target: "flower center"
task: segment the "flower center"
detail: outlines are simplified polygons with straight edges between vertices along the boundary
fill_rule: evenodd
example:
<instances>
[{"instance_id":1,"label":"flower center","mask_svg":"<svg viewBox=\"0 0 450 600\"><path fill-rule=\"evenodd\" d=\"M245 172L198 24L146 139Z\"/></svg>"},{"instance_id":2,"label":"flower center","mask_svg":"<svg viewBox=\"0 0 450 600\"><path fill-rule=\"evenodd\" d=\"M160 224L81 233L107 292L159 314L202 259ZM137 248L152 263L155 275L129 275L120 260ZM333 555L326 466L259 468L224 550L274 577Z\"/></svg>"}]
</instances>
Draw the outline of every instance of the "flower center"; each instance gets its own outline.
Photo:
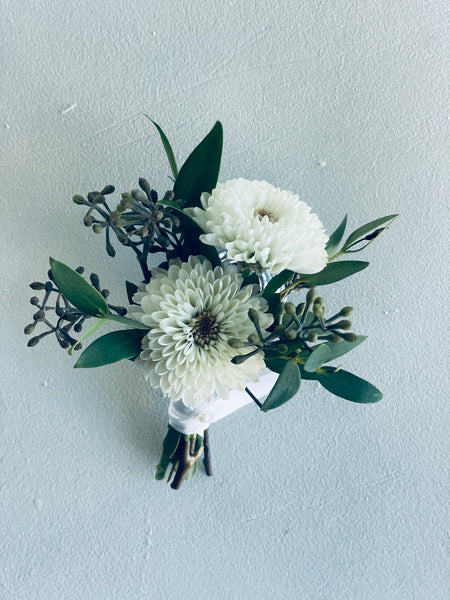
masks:
<instances>
[{"instance_id":1,"label":"flower center","mask_svg":"<svg viewBox=\"0 0 450 600\"><path fill-rule=\"evenodd\" d=\"M258 209L255 214L260 221L262 221L263 217L267 216L269 220L271 223L275 223L277 219L273 213L264 209Z\"/></svg>"},{"instance_id":2,"label":"flower center","mask_svg":"<svg viewBox=\"0 0 450 600\"><path fill-rule=\"evenodd\" d=\"M192 332L195 343L201 346L209 345L210 343L218 338L219 328L214 316L212 316L209 310L206 310L196 315L195 320L192 326Z\"/></svg>"}]
</instances>

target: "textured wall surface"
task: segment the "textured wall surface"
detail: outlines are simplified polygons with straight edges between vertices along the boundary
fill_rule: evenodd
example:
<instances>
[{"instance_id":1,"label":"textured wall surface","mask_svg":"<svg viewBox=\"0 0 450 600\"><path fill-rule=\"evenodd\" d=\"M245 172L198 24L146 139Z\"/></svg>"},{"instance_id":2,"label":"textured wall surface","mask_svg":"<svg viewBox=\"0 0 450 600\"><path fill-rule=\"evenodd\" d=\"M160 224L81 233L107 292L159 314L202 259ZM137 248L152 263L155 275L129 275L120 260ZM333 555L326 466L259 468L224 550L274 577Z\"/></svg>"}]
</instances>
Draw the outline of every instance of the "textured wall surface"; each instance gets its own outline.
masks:
<instances>
[{"instance_id":1,"label":"textured wall surface","mask_svg":"<svg viewBox=\"0 0 450 600\"><path fill-rule=\"evenodd\" d=\"M99 0L3 0L1 13L0 196L3 208L2 251L0 502L0 596L1 600L273 599L335 600L444 600L449 587L448 486L448 413L447 240L446 149L444 0L269 1ZM330 232L348 211L352 228L386 213L401 212L401 219L360 257L371 261L370 269L323 292L329 309L355 305L354 329L370 338L341 363L379 386L386 396L377 406L358 406L337 398L307 381L296 398L276 412L263 415L250 405L212 429L214 477L207 479L202 471L178 493L153 478L166 425L166 401L147 386L130 363L82 373L71 369L74 361L50 339L28 350L22 327L31 320L28 283L45 276L49 254L71 265L97 271L118 302L126 300L122 281L139 279L138 266L124 248L114 261L105 255L103 241L81 225L82 210L71 202L71 196L112 183L121 191L130 190L143 175L162 193L169 187L168 169L157 134L143 115L147 113L164 127L182 161L218 118L224 123L225 137L221 180L239 176L267 181L300 194L320 216Z\"/></svg>"}]
</instances>

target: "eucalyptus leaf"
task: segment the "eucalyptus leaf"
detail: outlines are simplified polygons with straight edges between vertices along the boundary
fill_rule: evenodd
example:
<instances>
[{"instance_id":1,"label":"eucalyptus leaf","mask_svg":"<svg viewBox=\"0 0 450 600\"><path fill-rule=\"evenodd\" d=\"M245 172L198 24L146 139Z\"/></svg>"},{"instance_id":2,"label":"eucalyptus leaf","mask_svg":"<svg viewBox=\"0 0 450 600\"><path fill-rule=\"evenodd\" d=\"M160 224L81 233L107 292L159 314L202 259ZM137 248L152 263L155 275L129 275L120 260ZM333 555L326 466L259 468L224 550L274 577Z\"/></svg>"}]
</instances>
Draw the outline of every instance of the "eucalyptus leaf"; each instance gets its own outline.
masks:
<instances>
[{"instance_id":1,"label":"eucalyptus leaf","mask_svg":"<svg viewBox=\"0 0 450 600\"><path fill-rule=\"evenodd\" d=\"M327 264L323 270L318 273L309 275L300 275L301 280L309 285L314 286L326 285L334 283L361 271L369 265L369 262L363 261L351 260L347 261L331 262Z\"/></svg>"},{"instance_id":2,"label":"eucalyptus leaf","mask_svg":"<svg viewBox=\"0 0 450 600\"><path fill-rule=\"evenodd\" d=\"M327 343L329 350L329 358L324 362L329 362L349 352L355 348L368 338L365 336L357 336L356 341L350 342L343 340L340 342L332 344L333 343Z\"/></svg>"},{"instance_id":3,"label":"eucalyptus leaf","mask_svg":"<svg viewBox=\"0 0 450 600\"><path fill-rule=\"evenodd\" d=\"M329 257L332 257L337 251L344 234L347 222L347 213L340 224L337 228L330 236L325 248Z\"/></svg>"},{"instance_id":4,"label":"eucalyptus leaf","mask_svg":"<svg viewBox=\"0 0 450 600\"><path fill-rule=\"evenodd\" d=\"M109 320L111 320L127 326L133 329L142 330L150 330L148 326L134 319L132 319L122 316L110 313L105 317Z\"/></svg>"},{"instance_id":5,"label":"eucalyptus leaf","mask_svg":"<svg viewBox=\"0 0 450 600\"><path fill-rule=\"evenodd\" d=\"M130 329L111 332L97 339L84 350L74 367L77 368L93 368L114 363L124 359L134 358L141 350L142 339L146 333L142 330Z\"/></svg>"},{"instance_id":6,"label":"eucalyptus leaf","mask_svg":"<svg viewBox=\"0 0 450 600\"><path fill-rule=\"evenodd\" d=\"M176 179L178 175L178 170L175 157L171 146L168 139L163 131L160 126L147 115L145 115L153 124L157 129L159 134L165 151L167 156L173 177Z\"/></svg>"},{"instance_id":7,"label":"eucalyptus leaf","mask_svg":"<svg viewBox=\"0 0 450 600\"><path fill-rule=\"evenodd\" d=\"M383 396L380 390L365 380L345 370L339 370L336 372L330 369L326 369L323 373L318 373L318 379L322 386L335 395L353 402L362 403L374 403L380 401Z\"/></svg>"},{"instance_id":8,"label":"eucalyptus leaf","mask_svg":"<svg viewBox=\"0 0 450 600\"><path fill-rule=\"evenodd\" d=\"M211 193L217 183L220 168L223 140L223 130L220 122L217 122L208 134L193 151L182 166L175 181L174 188L175 199L182 199L185 207L201 207L200 197L203 192Z\"/></svg>"},{"instance_id":9,"label":"eucalyptus leaf","mask_svg":"<svg viewBox=\"0 0 450 600\"><path fill-rule=\"evenodd\" d=\"M106 316L109 312L108 306L102 295L78 273L63 263L50 257L50 264L53 278L57 286L67 300L82 312L87 315L98 317Z\"/></svg>"},{"instance_id":10,"label":"eucalyptus leaf","mask_svg":"<svg viewBox=\"0 0 450 600\"><path fill-rule=\"evenodd\" d=\"M366 235L375 230L386 223L390 225L393 220L398 217L398 214L393 214L380 218L379 218L364 225L355 230L347 239L344 244L342 249L344 252L350 248L354 244L359 241L363 241ZM383 230L389 226L387 225Z\"/></svg>"},{"instance_id":11,"label":"eucalyptus leaf","mask_svg":"<svg viewBox=\"0 0 450 600\"><path fill-rule=\"evenodd\" d=\"M304 370L310 373L314 372L325 363L330 360L330 350L329 346L325 343L315 346L313 350L309 355L304 365Z\"/></svg>"},{"instance_id":12,"label":"eucalyptus leaf","mask_svg":"<svg viewBox=\"0 0 450 600\"><path fill-rule=\"evenodd\" d=\"M262 411L266 412L282 405L291 399L299 390L301 382L301 376L297 364L292 360L287 360L285 365L271 391L261 407Z\"/></svg>"},{"instance_id":13,"label":"eucalyptus leaf","mask_svg":"<svg viewBox=\"0 0 450 600\"><path fill-rule=\"evenodd\" d=\"M269 298L272 294L276 293L278 289L286 283L294 274L292 271L285 269L278 274L273 277L268 283L263 292L262 296L265 298Z\"/></svg>"}]
</instances>

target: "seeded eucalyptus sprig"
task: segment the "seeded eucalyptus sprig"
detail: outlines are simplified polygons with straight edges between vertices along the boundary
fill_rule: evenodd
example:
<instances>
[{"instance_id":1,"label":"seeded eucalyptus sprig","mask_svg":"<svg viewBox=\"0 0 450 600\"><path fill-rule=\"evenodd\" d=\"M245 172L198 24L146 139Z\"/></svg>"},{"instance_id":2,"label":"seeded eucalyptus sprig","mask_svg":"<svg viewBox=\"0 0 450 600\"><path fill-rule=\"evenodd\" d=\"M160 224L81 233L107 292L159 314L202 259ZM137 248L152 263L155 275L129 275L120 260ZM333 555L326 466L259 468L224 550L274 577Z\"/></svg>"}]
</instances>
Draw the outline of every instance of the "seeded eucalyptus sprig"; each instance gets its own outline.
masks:
<instances>
[{"instance_id":1,"label":"seeded eucalyptus sprig","mask_svg":"<svg viewBox=\"0 0 450 600\"><path fill-rule=\"evenodd\" d=\"M75 204L89 207L82 221L86 227L91 227L94 233L100 234L105 229L106 252L113 258L116 252L111 242L111 230L122 245L129 246L135 253L146 282L150 280L150 271L148 265L148 259L150 254L165 253L167 259L182 255L182 246L178 236L180 220L171 207L162 202L158 202L158 195L146 179L140 177L139 182L140 189L135 189L130 192L122 193L120 202L112 210L107 201L106 196L114 193L115 189L113 185L108 185L100 192L95 191L87 193L87 199L80 195L74 195L73 200ZM168 191L163 200L173 200L173 192Z\"/></svg>"},{"instance_id":2,"label":"seeded eucalyptus sprig","mask_svg":"<svg viewBox=\"0 0 450 600\"><path fill-rule=\"evenodd\" d=\"M38 323L42 323L46 326L47 330L29 340L27 345L31 347L36 346L46 335L54 334L60 346L64 349L72 348L79 351L83 346L73 337L72 333L80 333L85 323L91 316L79 308L75 307L60 290L56 283L51 268L48 272L48 282L34 282L30 284L31 289L45 292L41 301L36 295L31 298L30 303L39 309L33 316L33 322L26 326L23 332L27 335L33 333ZM90 273L90 284L98 291L105 300L110 295L110 291L106 289L101 289L98 274ZM127 313L127 309L123 307L107 304L108 309L123 317ZM74 270L81 276L84 272L84 267L80 266ZM49 319L50 314L54 314L57 322L52 323ZM55 302L51 305L47 304L51 300Z\"/></svg>"}]
</instances>

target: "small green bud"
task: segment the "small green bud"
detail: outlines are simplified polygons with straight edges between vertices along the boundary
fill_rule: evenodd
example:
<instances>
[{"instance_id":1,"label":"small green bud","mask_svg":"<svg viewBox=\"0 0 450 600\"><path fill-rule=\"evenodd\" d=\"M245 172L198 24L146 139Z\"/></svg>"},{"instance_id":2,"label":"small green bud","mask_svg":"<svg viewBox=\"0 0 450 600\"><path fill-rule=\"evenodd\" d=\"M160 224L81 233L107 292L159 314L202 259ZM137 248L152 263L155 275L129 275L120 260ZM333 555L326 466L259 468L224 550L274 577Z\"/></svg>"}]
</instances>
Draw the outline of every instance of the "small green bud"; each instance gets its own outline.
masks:
<instances>
[{"instance_id":1,"label":"small green bud","mask_svg":"<svg viewBox=\"0 0 450 600\"><path fill-rule=\"evenodd\" d=\"M131 191L131 194L135 201L138 201L142 203L146 203L147 201L147 197L142 191L138 189L135 189Z\"/></svg>"},{"instance_id":2,"label":"small green bud","mask_svg":"<svg viewBox=\"0 0 450 600\"><path fill-rule=\"evenodd\" d=\"M120 212L117 210L115 210L110 213L110 218L112 221L117 220L120 218Z\"/></svg>"},{"instance_id":3,"label":"small green bud","mask_svg":"<svg viewBox=\"0 0 450 600\"><path fill-rule=\"evenodd\" d=\"M235 338L232 338L228 340L228 344L231 348L235 348L236 349L241 348L243 344L242 343L241 341Z\"/></svg>"},{"instance_id":4,"label":"small green bud","mask_svg":"<svg viewBox=\"0 0 450 600\"><path fill-rule=\"evenodd\" d=\"M39 303L39 298L35 296L34 296L30 298L30 304L34 305L38 305Z\"/></svg>"},{"instance_id":5,"label":"small green bud","mask_svg":"<svg viewBox=\"0 0 450 600\"><path fill-rule=\"evenodd\" d=\"M95 196L93 200L93 203L97 204L101 204L105 203L106 199L105 198L102 194L99 194Z\"/></svg>"},{"instance_id":6,"label":"small green bud","mask_svg":"<svg viewBox=\"0 0 450 600\"><path fill-rule=\"evenodd\" d=\"M43 290L45 286L44 285L43 283L39 282L34 282L30 284L29 283L30 288L34 290Z\"/></svg>"},{"instance_id":7,"label":"small green bud","mask_svg":"<svg viewBox=\"0 0 450 600\"><path fill-rule=\"evenodd\" d=\"M247 339L250 344L255 345L261 345L260 339L258 335L254 333L255 334L250 334Z\"/></svg>"},{"instance_id":8,"label":"small green bud","mask_svg":"<svg viewBox=\"0 0 450 600\"><path fill-rule=\"evenodd\" d=\"M248 315L250 319L255 325L255 326L259 326L259 314L257 310L253 308L249 308L248 313Z\"/></svg>"},{"instance_id":9,"label":"small green bud","mask_svg":"<svg viewBox=\"0 0 450 600\"><path fill-rule=\"evenodd\" d=\"M74 195L72 199L75 204L80 205L89 205L89 204L83 196L79 195Z\"/></svg>"},{"instance_id":10,"label":"small green bud","mask_svg":"<svg viewBox=\"0 0 450 600\"><path fill-rule=\"evenodd\" d=\"M357 336L353 333L339 333L340 337L342 337L345 341L352 342L352 343L357 341Z\"/></svg>"},{"instance_id":11,"label":"small green bud","mask_svg":"<svg viewBox=\"0 0 450 600\"><path fill-rule=\"evenodd\" d=\"M171 200L175 199L174 198L174 192L170 190L166 192L164 196L164 199Z\"/></svg>"},{"instance_id":12,"label":"small green bud","mask_svg":"<svg viewBox=\"0 0 450 600\"><path fill-rule=\"evenodd\" d=\"M45 310L42 309L38 311L33 315L33 319L36 321L41 321L45 319Z\"/></svg>"},{"instance_id":13,"label":"small green bud","mask_svg":"<svg viewBox=\"0 0 450 600\"><path fill-rule=\"evenodd\" d=\"M247 355L236 355L238 356L234 356L231 360L232 363L237 365L241 364L247 360Z\"/></svg>"},{"instance_id":14,"label":"small green bud","mask_svg":"<svg viewBox=\"0 0 450 600\"><path fill-rule=\"evenodd\" d=\"M79 275L83 274L85 270L83 266L80 266L75 269L75 270Z\"/></svg>"},{"instance_id":15,"label":"small green bud","mask_svg":"<svg viewBox=\"0 0 450 600\"><path fill-rule=\"evenodd\" d=\"M100 224L94 224L92 227L94 233L99 234L101 233L103 228L102 227Z\"/></svg>"},{"instance_id":16,"label":"small green bud","mask_svg":"<svg viewBox=\"0 0 450 600\"><path fill-rule=\"evenodd\" d=\"M25 335L29 335L30 334L34 331L36 324L37 323L32 323L28 325L24 328L24 331Z\"/></svg>"},{"instance_id":17,"label":"small green bud","mask_svg":"<svg viewBox=\"0 0 450 600\"><path fill-rule=\"evenodd\" d=\"M353 313L354 309L353 307L348 306L343 308L342 308L338 315L340 317L347 317L349 316Z\"/></svg>"},{"instance_id":18,"label":"small green bud","mask_svg":"<svg viewBox=\"0 0 450 600\"><path fill-rule=\"evenodd\" d=\"M159 210L156 210L154 213L154 218L156 222L160 221L164 216L163 212Z\"/></svg>"},{"instance_id":19,"label":"small green bud","mask_svg":"<svg viewBox=\"0 0 450 600\"><path fill-rule=\"evenodd\" d=\"M316 342L318 338L318 334L314 332L310 331L308 334L307 339L307 341L312 343Z\"/></svg>"},{"instance_id":20,"label":"small green bud","mask_svg":"<svg viewBox=\"0 0 450 600\"><path fill-rule=\"evenodd\" d=\"M90 227L93 223L93 218L88 215L86 215L83 219L83 223L86 227Z\"/></svg>"},{"instance_id":21,"label":"small green bud","mask_svg":"<svg viewBox=\"0 0 450 600\"><path fill-rule=\"evenodd\" d=\"M139 178L138 183L139 181L139 185L144 192L149 195L151 191L151 188L149 182L144 178Z\"/></svg>"},{"instance_id":22,"label":"small green bud","mask_svg":"<svg viewBox=\"0 0 450 600\"><path fill-rule=\"evenodd\" d=\"M318 296L314 300L314 304L321 305L323 306L324 303L323 298Z\"/></svg>"},{"instance_id":23,"label":"small green bud","mask_svg":"<svg viewBox=\"0 0 450 600\"><path fill-rule=\"evenodd\" d=\"M128 237L124 234L121 232L119 231L115 233L119 242L124 245L128 245Z\"/></svg>"},{"instance_id":24,"label":"small green bud","mask_svg":"<svg viewBox=\"0 0 450 600\"><path fill-rule=\"evenodd\" d=\"M120 213L123 213L126 209L126 207L124 205L120 204L118 204L116 208L116 211Z\"/></svg>"},{"instance_id":25,"label":"small green bud","mask_svg":"<svg viewBox=\"0 0 450 600\"><path fill-rule=\"evenodd\" d=\"M301 317L305 309L306 305L307 304L303 302L298 305L296 309L296 313L298 317Z\"/></svg>"},{"instance_id":26,"label":"small green bud","mask_svg":"<svg viewBox=\"0 0 450 600\"><path fill-rule=\"evenodd\" d=\"M292 330L294 329L289 329L285 332L285 336L288 340L292 340L296 339L297 335L296 331Z\"/></svg>"},{"instance_id":27,"label":"small green bud","mask_svg":"<svg viewBox=\"0 0 450 600\"><path fill-rule=\"evenodd\" d=\"M41 338L41 336L36 336L28 341L27 346L29 347L33 347L38 344Z\"/></svg>"},{"instance_id":28,"label":"small green bud","mask_svg":"<svg viewBox=\"0 0 450 600\"><path fill-rule=\"evenodd\" d=\"M332 344L339 343L342 341L342 338L333 333L327 336L326 337L327 342L334 343Z\"/></svg>"},{"instance_id":29,"label":"small green bud","mask_svg":"<svg viewBox=\"0 0 450 600\"><path fill-rule=\"evenodd\" d=\"M274 349L278 352L283 355L287 353L288 351L288 346L285 344L278 344Z\"/></svg>"},{"instance_id":30,"label":"small green bud","mask_svg":"<svg viewBox=\"0 0 450 600\"><path fill-rule=\"evenodd\" d=\"M319 317L323 316L324 312L324 309L322 304L314 302L312 310L314 315L314 316Z\"/></svg>"},{"instance_id":31,"label":"small green bud","mask_svg":"<svg viewBox=\"0 0 450 600\"><path fill-rule=\"evenodd\" d=\"M115 187L112 185L106 185L100 193L102 195L109 195L115 192Z\"/></svg>"},{"instance_id":32,"label":"small green bud","mask_svg":"<svg viewBox=\"0 0 450 600\"><path fill-rule=\"evenodd\" d=\"M91 284L96 288L100 287L99 286L99 278L97 274L95 273L91 273L90 278Z\"/></svg>"},{"instance_id":33,"label":"small green bud","mask_svg":"<svg viewBox=\"0 0 450 600\"><path fill-rule=\"evenodd\" d=\"M308 292L306 298L307 304L311 304L313 302L317 295L317 293L314 287L312 287Z\"/></svg>"},{"instance_id":34,"label":"small green bud","mask_svg":"<svg viewBox=\"0 0 450 600\"><path fill-rule=\"evenodd\" d=\"M348 330L352 327L352 323L348 320L342 320L332 325L331 326L332 329Z\"/></svg>"},{"instance_id":35,"label":"small green bud","mask_svg":"<svg viewBox=\"0 0 450 600\"><path fill-rule=\"evenodd\" d=\"M289 315L292 316L296 315L296 309L295 305L291 302L285 302L284 305L285 312Z\"/></svg>"}]
</instances>

